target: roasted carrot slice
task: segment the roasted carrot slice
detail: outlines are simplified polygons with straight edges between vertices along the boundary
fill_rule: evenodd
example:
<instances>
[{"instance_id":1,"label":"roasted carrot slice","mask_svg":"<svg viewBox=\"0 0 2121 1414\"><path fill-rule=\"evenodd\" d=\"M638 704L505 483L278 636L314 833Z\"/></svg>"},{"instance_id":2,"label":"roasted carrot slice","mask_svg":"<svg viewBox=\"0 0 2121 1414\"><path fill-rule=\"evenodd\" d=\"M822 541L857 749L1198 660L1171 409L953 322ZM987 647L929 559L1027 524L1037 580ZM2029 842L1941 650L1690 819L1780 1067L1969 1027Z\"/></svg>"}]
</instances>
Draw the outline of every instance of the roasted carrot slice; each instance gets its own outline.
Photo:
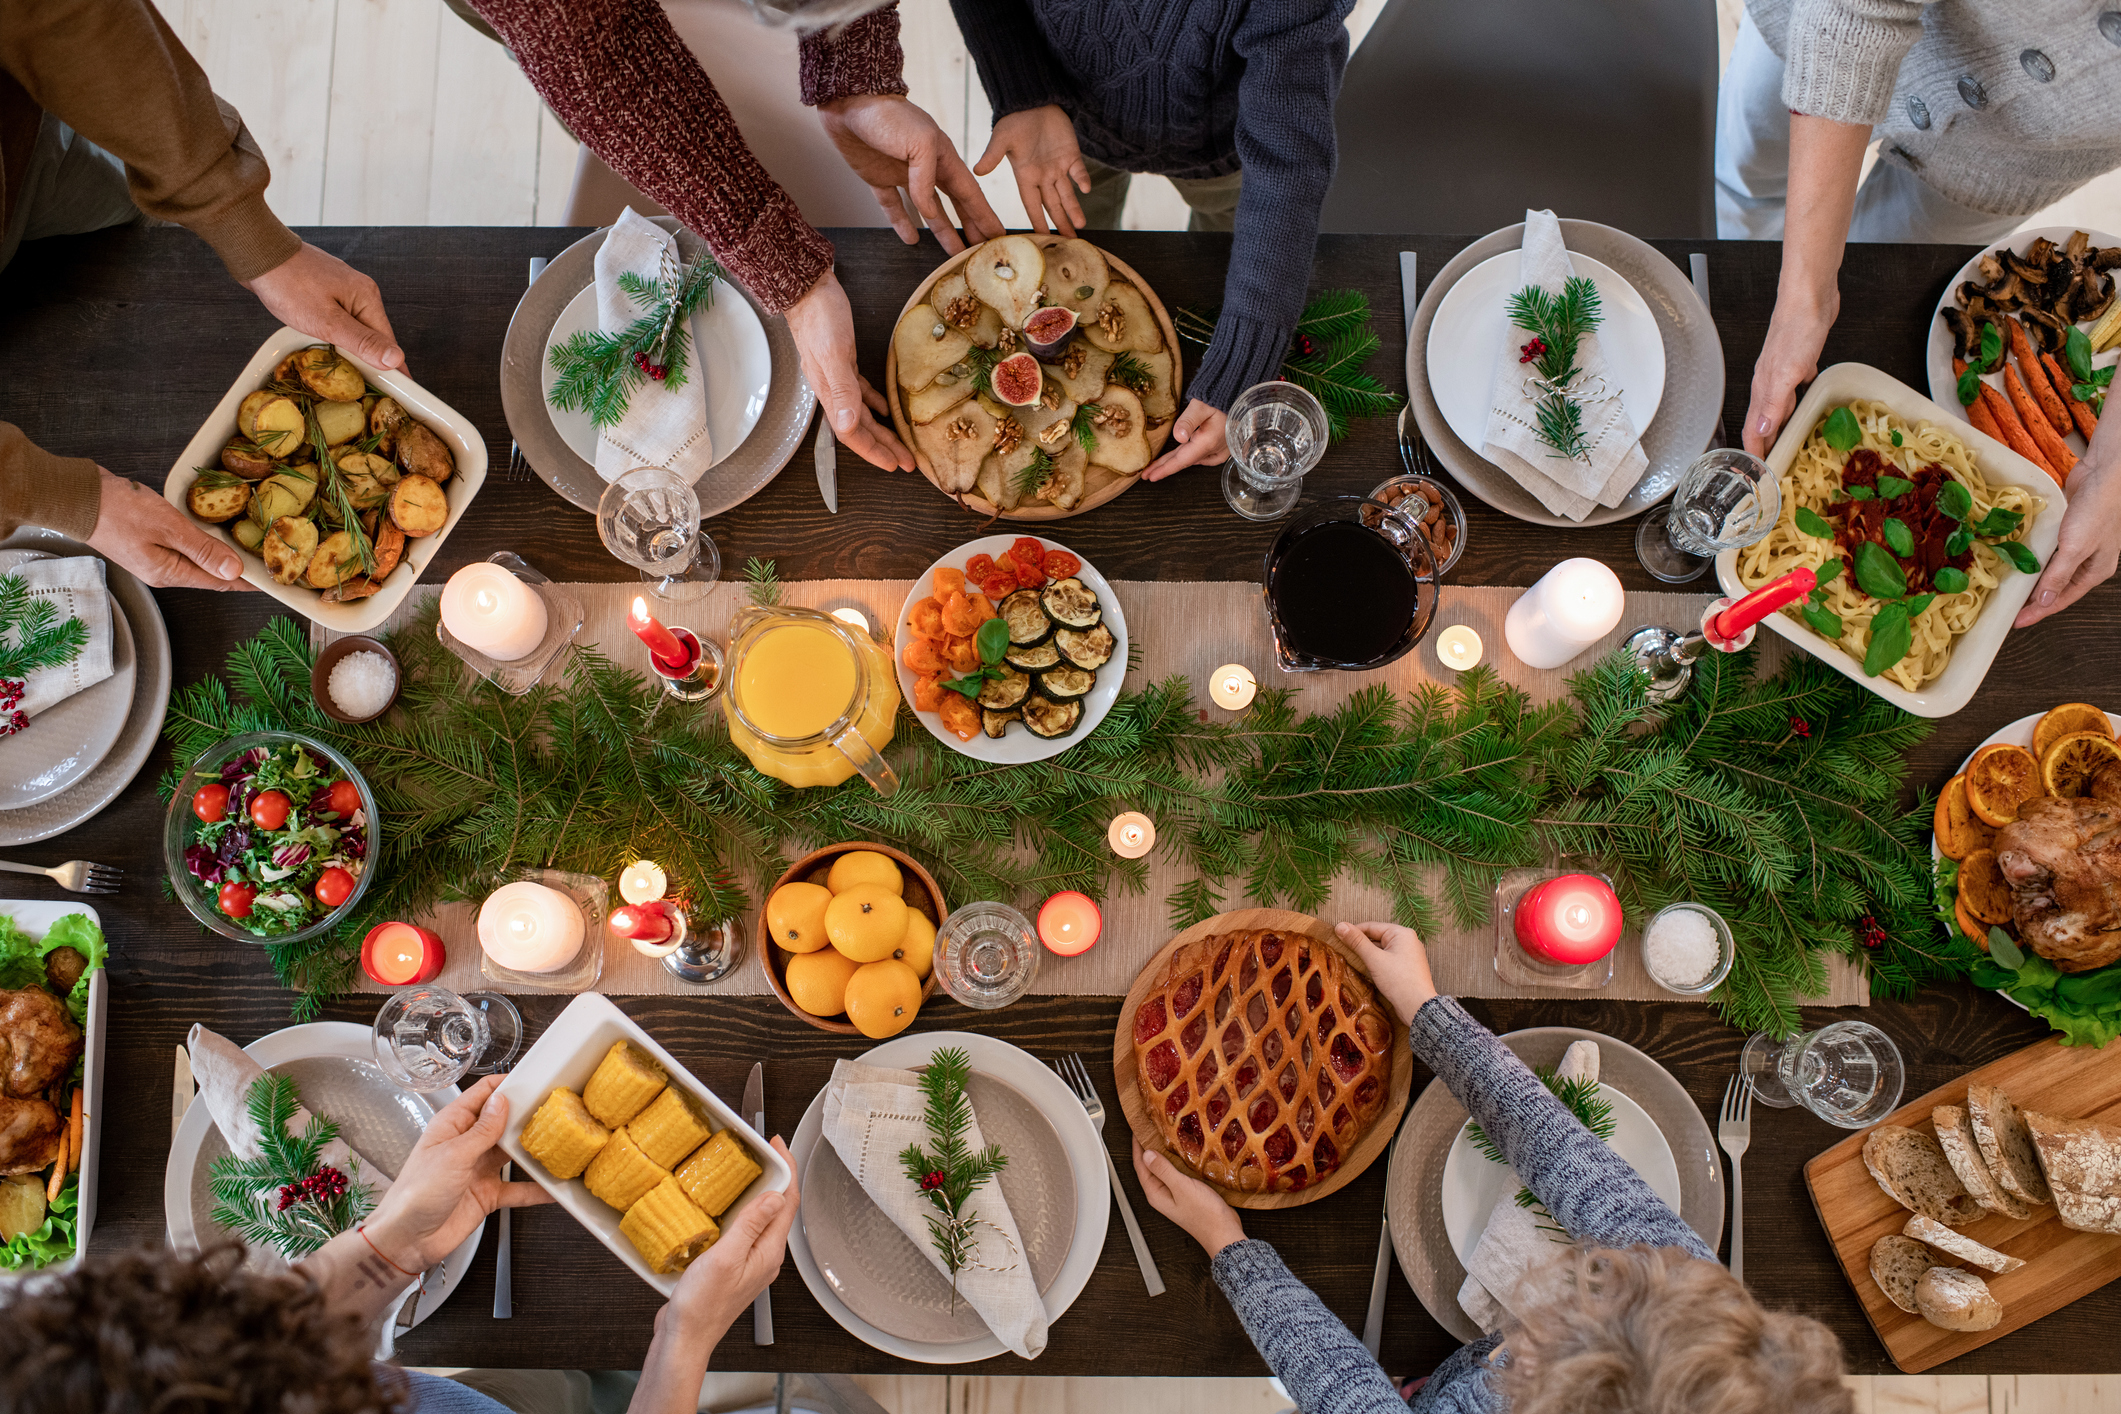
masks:
<instances>
[{"instance_id":1,"label":"roasted carrot slice","mask_svg":"<svg viewBox=\"0 0 2121 1414\"><path fill-rule=\"evenodd\" d=\"M935 597L929 597L916 602L909 613L909 626L915 635L932 639L939 639L945 636L943 621L943 606Z\"/></svg>"},{"instance_id":2,"label":"roasted carrot slice","mask_svg":"<svg viewBox=\"0 0 2121 1414\"><path fill-rule=\"evenodd\" d=\"M917 677L931 675L940 677L947 669L938 641L918 636L910 640L902 656L903 665Z\"/></svg>"},{"instance_id":3,"label":"roasted carrot slice","mask_svg":"<svg viewBox=\"0 0 2121 1414\"><path fill-rule=\"evenodd\" d=\"M970 741L980 730L980 711L971 700L956 692L944 692L944 701L939 710L943 725L961 740Z\"/></svg>"},{"instance_id":4,"label":"roasted carrot slice","mask_svg":"<svg viewBox=\"0 0 2121 1414\"><path fill-rule=\"evenodd\" d=\"M2075 463L2076 459L2052 428L2012 367L2004 368L2005 388L2013 405L2045 462L2053 471L2058 484L2064 483Z\"/></svg>"},{"instance_id":5,"label":"roasted carrot slice","mask_svg":"<svg viewBox=\"0 0 2121 1414\"><path fill-rule=\"evenodd\" d=\"M966 578L964 571L947 567L939 567L933 572L931 592L938 601L946 601L952 593L962 592Z\"/></svg>"},{"instance_id":6,"label":"roasted carrot slice","mask_svg":"<svg viewBox=\"0 0 2121 1414\"><path fill-rule=\"evenodd\" d=\"M943 629L947 635L954 637L966 637L975 632L981 620L963 593L959 592L949 597L943 604L941 616Z\"/></svg>"},{"instance_id":7,"label":"roasted carrot slice","mask_svg":"<svg viewBox=\"0 0 2121 1414\"><path fill-rule=\"evenodd\" d=\"M2053 354L2043 354L2042 359L2078 430L2088 441L2097 429L2098 415L2089 403L2077 399L2071 391L2075 384Z\"/></svg>"},{"instance_id":8,"label":"roasted carrot slice","mask_svg":"<svg viewBox=\"0 0 2121 1414\"><path fill-rule=\"evenodd\" d=\"M967 596L968 601L982 623L997 616L997 611L991 601L982 593L975 592Z\"/></svg>"},{"instance_id":9,"label":"roasted carrot slice","mask_svg":"<svg viewBox=\"0 0 2121 1414\"><path fill-rule=\"evenodd\" d=\"M970 637L954 636L946 640L943 650L944 660L951 670L960 674L969 674L979 669L982 664L975 641Z\"/></svg>"},{"instance_id":10,"label":"roasted carrot slice","mask_svg":"<svg viewBox=\"0 0 2121 1414\"><path fill-rule=\"evenodd\" d=\"M950 695L942 689L940 676L924 675L915 679L914 704L916 711L935 712L941 709L945 697Z\"/></svg>"},{"instance_id":11,"label":"roasted carrot slice","mask_svg":"<svg viewBox=\"0 0 2121 1414\"><path fill-rule=\"evenodd\" d=\"M2025 386L2048 425L2058 438L2067 434L2072 424L2019 320L2013 316L2003 320L2006 327L2013 357Z\"/></svg>"}]
</instances>

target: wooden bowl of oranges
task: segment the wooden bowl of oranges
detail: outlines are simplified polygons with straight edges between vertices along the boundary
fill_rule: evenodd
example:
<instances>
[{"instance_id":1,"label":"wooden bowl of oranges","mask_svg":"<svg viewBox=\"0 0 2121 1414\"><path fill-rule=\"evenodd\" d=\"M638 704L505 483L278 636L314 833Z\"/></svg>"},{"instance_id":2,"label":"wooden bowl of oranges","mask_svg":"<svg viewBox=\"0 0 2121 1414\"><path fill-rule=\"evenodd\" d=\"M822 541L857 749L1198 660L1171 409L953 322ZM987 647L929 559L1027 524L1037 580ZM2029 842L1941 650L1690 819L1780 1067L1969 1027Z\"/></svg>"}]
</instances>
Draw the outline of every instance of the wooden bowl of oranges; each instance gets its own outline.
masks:
<instances>
[{"instance_id":1,"label":"wooden bowl of oranges","mask_svg":"<svg viewBox=\"0 0 2121 1414\"><path fill-rule=\"evenodd\" d=\"M905 853L880 843L837 844L808 854L787 870L769 893L759 916L757 953L775 993L788 1009L811 1025L830 1032L882 1040L907 1028L937 984L932 965L937 926L947 913L941 891L930 873Z\"/></svg>"}]
</instances>

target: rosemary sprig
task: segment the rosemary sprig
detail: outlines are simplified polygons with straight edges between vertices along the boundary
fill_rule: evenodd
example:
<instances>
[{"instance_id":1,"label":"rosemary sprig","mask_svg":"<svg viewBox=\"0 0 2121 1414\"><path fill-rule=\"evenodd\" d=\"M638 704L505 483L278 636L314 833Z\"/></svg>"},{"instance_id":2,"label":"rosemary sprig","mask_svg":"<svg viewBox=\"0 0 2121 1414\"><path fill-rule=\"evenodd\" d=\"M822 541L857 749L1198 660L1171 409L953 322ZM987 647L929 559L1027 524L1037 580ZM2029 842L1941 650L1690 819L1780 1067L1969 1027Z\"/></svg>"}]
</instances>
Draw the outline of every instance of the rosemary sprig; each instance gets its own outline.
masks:
<instances>
[{"instance_id":1,"label":"rosemary sprig","mask_svg":"<svg viewBox=\"0 0 2121 1414\"><path fill-rule=\"evenodd\" d=\"M323 500L349 537L362 573L369 576L375 572L376 563L372 541L362 524L343 475L332 459L325 435L312 410L305 414L308 432L323 478L319 488ZM339 583L346 581L345 562L341 561L336 567Z\"/></svg>"},{"instance_id":2,"label":"rosemary sprig","mask_svg":"<svg viewBox=\"0 0 2121 1414\"><path fill-rule=\"evenodd\" d=\"M906 1175L926 1195L937 1212L927 1217L928 1230L947 1271L951 1273L954 1304L958 1275L979 1247L978 1218L965 1210L972 1193L1002 1171L1009 1161L996 1144L974 1152L965 1139L973 1119L966 1089L972 1071L968 1052L954 1047L935 1051L919 1080L926 1102L924 1118L933 1146L909 1145L899 1156Z\"/></svg>"},{"instance_id":3,"label":"rosemary sprig","mask_svg":"<svg viewBox=\"0 0 2121 1414\"><path fill-rule=\"evenodd\" d=\"M208 466L194 468L198 484L210 489L230 489L236 486L250 484L246 479L219 467Z\"/></svg>"}]
</instances>

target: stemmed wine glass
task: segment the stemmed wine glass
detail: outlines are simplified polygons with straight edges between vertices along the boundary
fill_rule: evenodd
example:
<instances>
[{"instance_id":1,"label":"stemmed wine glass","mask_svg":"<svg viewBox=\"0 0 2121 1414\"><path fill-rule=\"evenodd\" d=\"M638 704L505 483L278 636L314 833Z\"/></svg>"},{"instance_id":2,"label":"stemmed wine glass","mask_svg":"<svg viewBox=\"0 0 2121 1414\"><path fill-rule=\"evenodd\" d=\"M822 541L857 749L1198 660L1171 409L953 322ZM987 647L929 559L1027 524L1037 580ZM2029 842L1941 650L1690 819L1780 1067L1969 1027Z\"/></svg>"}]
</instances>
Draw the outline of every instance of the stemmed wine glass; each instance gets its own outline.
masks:
<instances>
[{"instance_id":1,"label":"stemmed wine glass","mask_svg":"<svg viewBox=\"0 0 2121 1414\"><path fill-rule=\"evenodd\" d=\"M1718 552L1752 545L1770 535L1780 517L1780 480L1762 460L1738 448L1712 448L1695 461L1682 476L1669 503L1654 508L1643 517L1635 539L1638 559L1652 576L1667 583L1685 583L1701 575Z\"/></svg>"},{"instance_id":2,"label":"stemmed wine glass","mask_svg":"<svg viewBox=\"0 0 2121 1414\"><path fill-rule=\"evenodd\" d=\"M1822 1120L1842 1128L1862 1129L1879 1121L1898 1107L1905 1080L1903 1059L1893 1041L1874 1025L1863 1021L1843 1021L1781 1041L1760 1032L1749 1038L1741 1055L1740 1068L1752 1082L1756 1098L1764 1105L1780 1108L1800 1105Z\"/></svg>"},{"instance_id":3,"label":"stemmed wine glass","mask_svg":"<svg viewBox=\"0 0 2121 1414\"><path fill-rule=\"evenodd\" d=\"M597 515L599 538L615 557L636 568L658 597L670 601L690 601L705 595L719 577L720 554L713 540L700 529L701 507L691 484L679 474L661 467L640 467L627 472L610 483L600 498Z\"/></svg>"},{"instance_id":4,"label":"stemmed wine glass","mask_svg":"<svg viewBox=\"0 0 2121 1414\"><path fill-rule=\"evenodd\" d=\"M380 1067L395 1083L415 1093L427 1093L453 1086L465 1077L506 1070L521 1048L523 1030L520 1012L505 995L494 992L474 992L462 995L431 983L397 991L381 1008L374 1023L373 1052Z\"/></svg>"},{"instance_id":5,"label":"stemmed wine glass","mask_svg":"<svg viewBox=\"0 0 2121 1414\"><path fill-rule=\"evenodd\" d=\"M1319 463L1327 444L1329 428L1323 408L1312 394L1295 384L1277 379L1245 390L1232 404L1226 422L1226 441L1230 456L1223 473L1222 486L1227 503L1244 518L1261 521L1276 519L1290 511L1300 495L1302 478Z\"/></svg>"}]
</instances>

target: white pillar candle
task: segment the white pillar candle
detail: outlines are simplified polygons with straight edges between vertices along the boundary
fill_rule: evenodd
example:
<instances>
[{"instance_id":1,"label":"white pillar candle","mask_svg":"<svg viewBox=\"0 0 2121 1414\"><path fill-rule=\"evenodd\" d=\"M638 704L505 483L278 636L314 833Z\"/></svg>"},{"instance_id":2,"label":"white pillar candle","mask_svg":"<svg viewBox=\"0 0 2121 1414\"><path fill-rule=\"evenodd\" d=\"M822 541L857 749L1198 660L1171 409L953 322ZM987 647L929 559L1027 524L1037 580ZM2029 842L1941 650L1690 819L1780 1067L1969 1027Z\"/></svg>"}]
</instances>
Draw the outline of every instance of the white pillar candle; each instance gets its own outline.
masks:
<instances>
[{"instance_id":1,"label":"white pillar candle","mask_svg":"<svg viewBox=\"0 0 2121 1414\"><path fill-rule=\"evenodd\" d=\"M1436 643L1436 655L1442 665L1455 671L1463 671L1478 665L1484 654L1484 645L1478 633L1468 625L1451 625L1439 634Z\"/></svg>"},{"instance_id":2,"label":"white pillar candle","mask_svg":"<svg viewBox=\"0 0 2121 1414\"><path fill-rule=\"evenodd\" d=\"M458 641L496 661L515 661L530 655L542 641L547 631L547 610L544 600L533 588L499 565L480 561L463 567L450 577L441 595L441 622Z\"/></svg>"},{"instance_id":3,"label":"white pillar candle","mask_svg":"<svg viewBox=\"0 0 2121 1414\"><path fill-rule=\"evenodd\" d=\"M563 892L529 880L505 884L488 897L480 910L477 928L482 948L498 965L522 973L550 973L565 967L579 957L586 930L580 907Z\"/></svg>"},{"instance_id":4,"label":"white pillar candle","mask_svg":"<svg viewBox=\"0 0 2121 1414\"><path fill-rule=\"evenodd\" d=\"M1555 566L1511 606L1505 618L1505 638L1512 652L1528 666L1539 669L1557 668L1583 653L1617 627L1624 608L1624 591L1615 573L1603 563L1586 558L1571 558Z\"/></svg>"},{"instance_id":5,"label":"white pillar candle","mask_svg":"<svg viewBox=\"0 0 2121 1414\"><path fill-rule=\"evenodd\" d=\"M1228 710L1237 711L1249 706L1256 696L1257 684L1255 675L1245 665L1232 663L1216 668L1210 678L1209 694L1217 705Z\"/></svg>"}]
</instances>

